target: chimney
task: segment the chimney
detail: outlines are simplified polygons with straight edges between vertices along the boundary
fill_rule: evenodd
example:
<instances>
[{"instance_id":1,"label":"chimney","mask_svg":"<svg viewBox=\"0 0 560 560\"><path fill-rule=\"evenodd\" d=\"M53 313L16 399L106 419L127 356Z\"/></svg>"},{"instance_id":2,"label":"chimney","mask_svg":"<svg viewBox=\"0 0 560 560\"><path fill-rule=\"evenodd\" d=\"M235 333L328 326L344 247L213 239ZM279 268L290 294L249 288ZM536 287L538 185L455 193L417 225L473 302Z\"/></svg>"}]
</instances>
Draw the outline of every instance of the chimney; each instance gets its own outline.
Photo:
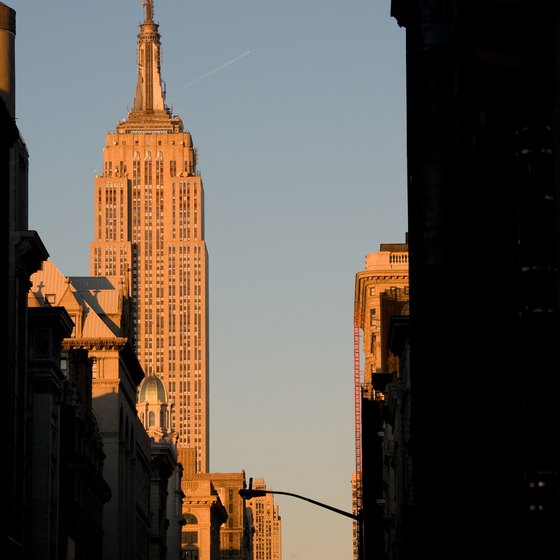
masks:
<instances>
[{"instance_id":1,"label":"chimney","mask_svg":"<svg viewBox=\"0 0 560 560\"><path fill-rule=\"evenodd\" d=\"M10 115L15 119L15 58L14 49L16 30L16 13L13 9L1 2L0 3L0 95L3 100Z\"/></svg>"}]
</instances>

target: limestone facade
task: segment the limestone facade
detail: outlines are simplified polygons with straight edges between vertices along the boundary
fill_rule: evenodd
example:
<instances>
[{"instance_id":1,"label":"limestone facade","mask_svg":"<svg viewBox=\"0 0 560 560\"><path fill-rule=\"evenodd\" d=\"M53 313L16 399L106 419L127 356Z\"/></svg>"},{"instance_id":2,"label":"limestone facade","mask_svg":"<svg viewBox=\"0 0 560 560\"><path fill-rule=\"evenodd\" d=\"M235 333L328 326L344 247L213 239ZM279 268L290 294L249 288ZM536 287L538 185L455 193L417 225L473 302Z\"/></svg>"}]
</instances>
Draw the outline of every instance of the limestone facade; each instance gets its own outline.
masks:
<instances>
[{"instance_id":1,"label":"limestone facade","mask_svg":"<svg viewBox=\"0 0 560 560\"><path fill-rule=\"evenodd\" d=\"M381 244L379 252L367 254L365 258L365 269L357 273L355 277L355 297L354 301L355 323L362 331L363 379L365 385L371 384L372 373L382 371L383 359L381 321L381 304L382 294L388 290L395 289L408 290L408 243L394 243L392 244Z\"/></svg>"},{"instance_id":2,"label":"limestone facade","mask_svg":"<svg viewBox=\"0 0 560 560\"><path fill-rule=\"evenodd\" d=\"M185 130L181 118L172 114L166 103L160 67L161 45L158 25L153 18L153 1L145 1L144 16L138 36L138 84L132 110L116 126L116 130L107 134L103 155L103 170L94 180L94 238L90 248L90 272L92 276L123 276L129 279L134 307L134 344L139 361L146 374L159 376L165 384L170 402L174 402L173 425L178 435L178 447L197 449L196 470L205 473L208 467L208 424L209 420L208 385L208 357L207 250L204 235L204 193L202 179L197 170L197 155L190 133Z\"/></svg>"}]
</instances>

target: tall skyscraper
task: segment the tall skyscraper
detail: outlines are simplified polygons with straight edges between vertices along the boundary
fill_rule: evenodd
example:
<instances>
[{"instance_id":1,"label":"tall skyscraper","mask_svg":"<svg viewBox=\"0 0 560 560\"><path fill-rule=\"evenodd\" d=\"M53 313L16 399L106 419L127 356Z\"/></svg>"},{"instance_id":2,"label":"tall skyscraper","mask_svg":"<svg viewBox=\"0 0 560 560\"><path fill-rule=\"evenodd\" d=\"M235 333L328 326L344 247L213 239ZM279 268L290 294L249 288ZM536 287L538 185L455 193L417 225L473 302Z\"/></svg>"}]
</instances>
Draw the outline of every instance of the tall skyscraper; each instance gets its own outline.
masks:
<instances>
[{"instance_id":1,"label":"tall skyscraper","mask_svg":"<svg viewBox=\"0 0 560 560\"><path fill-rule=\"evenodd\" d=\"M247 506L252 512L252 516L254 528L253 541L253 560L282 560L281 519L278 505L274 503L274 495L269 493L263 496L253 498L247 501ZM264 479L256 479L253 486L254 490L266 490L267 488Z\"/></svg>"},{"instance_id":2,"label":"tall skyscraper","mask_svg":"<svg viewBox=\"0 0 560 560\"><path fill-rule=\"evenodd\" d=\"M207 249L204 238L204 194L202 180L196 168L196 153L190 133L184 129L181 118L173 114L166 104L164 83L161 76L160 59L161 44L158 24L154 21L153 0L143 0L144 16L138 36L138 77L133 106L127 117L116 125L116 131L107 134L103 157L103 173L95 177L94 234L90 255L90 273L94 276L127 275L131 284L131 292L135 305L135 349L145 373L158 375L167 387L169 400L174 403L172 426L178 434L178 448L196 448L196 471L206 473L209 467L208 336Z\"/></svg>"}]
</instances>

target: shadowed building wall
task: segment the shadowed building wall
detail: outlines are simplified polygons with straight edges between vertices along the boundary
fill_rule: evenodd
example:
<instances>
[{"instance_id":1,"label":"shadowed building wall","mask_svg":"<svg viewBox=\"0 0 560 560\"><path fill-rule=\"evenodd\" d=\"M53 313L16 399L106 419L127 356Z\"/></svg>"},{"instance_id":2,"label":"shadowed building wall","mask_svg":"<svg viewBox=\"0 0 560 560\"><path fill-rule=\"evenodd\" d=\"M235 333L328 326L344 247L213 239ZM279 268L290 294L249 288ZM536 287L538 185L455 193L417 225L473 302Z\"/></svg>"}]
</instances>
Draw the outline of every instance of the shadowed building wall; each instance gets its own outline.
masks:
<instances>
[{"instance_id":1,"label":"shadowed building wall","mask_svg":"<svg viewBox=\"0 0 560 560\"><path fill-rule=\"evenodd\" d=\"M406 31L408 203L410 266L410 364L412 407L410 419L414 498L407 538L409 557L448 558L459 553L463 556L553 558L560 556L557 528L560 524L560 357L559 276L560 254L560 90L559 85L560 19L558 2L519 0L452 2L441 0L393 0L390 13Z\"/></svg>"},{"instance_id":2,"label":"shadowed building wall","mask_svg":"<svg viewBox=\"0 0 560 560\"><path fill-rule=\"evenodd\" d=\"M4 193L4 207L8 228L8 259L6 299L7 311L5 383L5 425L7 450L5 467L6 511L6 537L5 552L12 559L22 558L29 553L29 534L26 530L30 504L27 477L30 459L26 416L29 412L26 403L27 396L28 336L27 296L30 275L40 268L42 261L48 257L48 253L37 232L28 230L28 184L29 154L16 122L16 76L15 59L16 11L0 1L0 180Z\"/></svg>"}]
</instances>

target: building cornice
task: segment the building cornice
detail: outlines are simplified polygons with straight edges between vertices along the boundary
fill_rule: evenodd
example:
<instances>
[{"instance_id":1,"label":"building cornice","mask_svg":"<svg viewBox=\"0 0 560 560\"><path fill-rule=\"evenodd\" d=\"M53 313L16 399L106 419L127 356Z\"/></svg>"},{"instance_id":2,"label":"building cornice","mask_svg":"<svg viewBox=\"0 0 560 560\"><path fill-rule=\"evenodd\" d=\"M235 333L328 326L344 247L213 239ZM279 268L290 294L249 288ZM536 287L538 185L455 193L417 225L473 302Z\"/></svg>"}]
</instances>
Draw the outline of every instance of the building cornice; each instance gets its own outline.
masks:
<instances>
[{"instance_id":1,"label":"building cornice","mask_svg":"<svg viewBox=\"0 0 560 560\"><path fill-rule=\"evenodd\" d=\"M65 350L70 350L81 349L91 351L96 350L119 351L123 349L128 342L128 338L118 337L98 337L94 338L65 338L62 343L62 348Z\"/></svg>"}]
</instances>

